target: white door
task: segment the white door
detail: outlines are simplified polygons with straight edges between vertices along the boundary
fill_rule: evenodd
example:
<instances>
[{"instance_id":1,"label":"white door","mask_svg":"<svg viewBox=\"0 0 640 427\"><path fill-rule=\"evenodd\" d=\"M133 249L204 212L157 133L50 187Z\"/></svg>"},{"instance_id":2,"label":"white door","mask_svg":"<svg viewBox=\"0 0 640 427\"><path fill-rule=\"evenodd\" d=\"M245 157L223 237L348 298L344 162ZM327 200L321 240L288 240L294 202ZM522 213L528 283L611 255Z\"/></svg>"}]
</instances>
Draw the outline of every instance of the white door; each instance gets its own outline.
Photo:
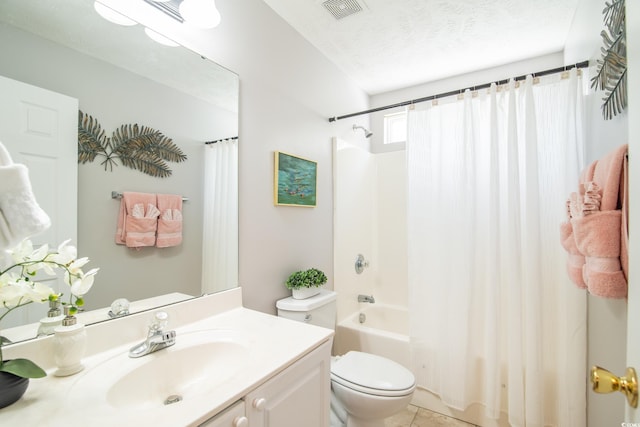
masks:
<instances>
[{"instance_id":1,"label":"white door","mask_svg":"<svg viewBox=\"0 0 640 427\"><path fill-rule=\"evenodd\" d=\"M64 95L0 76L0 140L10 153L15 163L21 163L27 166L35 197L39 204L51 219L52 228L32 239L35 246L47 243L54 249L65 239L72 239L72 244L77 245L77 142L78 100ZM16 310L3 322L3 326L36 322L45 315L48 308L43 304L31 304L27 309ZM68 290L49 283L55 289L68 295Z\"/></svg>"},{"instance_id":2,"label":"white door","mask_svg":"<svg viewBox=\"0 0 640 427\"><path fill-rule=\"evenodd\" d=\"M626 1L626 10L628 72L629 158L629 199L630 203L629 228L630 237L629 252L629 282L628 305L627 334L627 366L632 367L640 373L640 227L640 164L640 2L634 1ZM626 421L640 426L640 410L631 408L627 405Z\"/></svg>"}]
</instances>

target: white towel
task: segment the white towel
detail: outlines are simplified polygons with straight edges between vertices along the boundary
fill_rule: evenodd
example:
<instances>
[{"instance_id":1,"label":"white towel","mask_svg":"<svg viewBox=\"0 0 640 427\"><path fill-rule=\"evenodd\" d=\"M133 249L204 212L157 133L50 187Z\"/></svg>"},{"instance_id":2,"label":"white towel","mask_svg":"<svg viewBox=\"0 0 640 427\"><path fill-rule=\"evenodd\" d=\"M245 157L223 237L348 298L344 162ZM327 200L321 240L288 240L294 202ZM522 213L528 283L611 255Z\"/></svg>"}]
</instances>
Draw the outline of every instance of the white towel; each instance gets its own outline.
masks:
<instances>
[{"instance_id":1,"label":"white towel","mask_svg":"<svg viewBox=\"0 0 640 427\"><path fill-rule=\"evenodd\" d=\"M15 247L24 239L40 233L49 228L51 224L50 218L38 204L32 190L27 167L21 164L14 164L10 155L2 143L0 143L0 250Z\"/></svg>"}]
</instances>

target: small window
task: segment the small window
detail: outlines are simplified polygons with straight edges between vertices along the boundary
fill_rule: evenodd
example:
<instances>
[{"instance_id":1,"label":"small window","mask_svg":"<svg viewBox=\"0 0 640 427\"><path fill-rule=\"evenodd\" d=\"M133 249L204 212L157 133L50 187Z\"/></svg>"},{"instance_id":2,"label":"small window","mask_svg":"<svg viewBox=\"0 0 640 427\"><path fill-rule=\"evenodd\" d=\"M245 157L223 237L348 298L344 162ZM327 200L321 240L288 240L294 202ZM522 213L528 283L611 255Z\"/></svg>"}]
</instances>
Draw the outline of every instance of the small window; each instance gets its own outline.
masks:
<instances>
[{"instance_id":1,"label":"small window","mask_svg":"<svg viewBox=\"0 0 640 427\"><path fill-rule=\"evenodd\" d=\"M384 144L389 144L406 142L407 126L407 116L406 112L400 112L398 113L389 114L384 116Z\"/></svg>"}]
</instances>

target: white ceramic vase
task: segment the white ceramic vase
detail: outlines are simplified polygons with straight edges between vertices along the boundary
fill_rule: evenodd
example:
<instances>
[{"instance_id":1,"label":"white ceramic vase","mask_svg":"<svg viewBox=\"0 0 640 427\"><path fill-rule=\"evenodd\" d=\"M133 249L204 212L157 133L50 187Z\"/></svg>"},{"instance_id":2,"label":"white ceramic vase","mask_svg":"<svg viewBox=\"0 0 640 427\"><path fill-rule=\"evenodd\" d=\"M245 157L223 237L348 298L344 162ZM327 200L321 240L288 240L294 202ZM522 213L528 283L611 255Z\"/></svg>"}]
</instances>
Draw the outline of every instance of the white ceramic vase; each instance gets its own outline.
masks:
<instances>
[{"instance_id":1,"label":"white ceramic vase","mask_svg":"<svg viewBox=\"0 0 640 427\"><path fill-rule=\"evenodd\" d=\"M55 328L54 345L54 360L58 368L54 373L55 376L69 376L81 371L84 367L81 362L86 350L86 333L84 325L79 324L68 326L60 326Z\"/></svg>"},{"instance_id":2,"label":"white ceramic vase","mask_svg":"<svg viewBox=\"0 0 640 427\"><path fill-rule=\"evenodd\" d=\"M320 287L311 287L307 288L302 288L292 289L292 297L295 299L304 299L309 298L316 295L320 293Z\"/></svg>"}]
</instances>

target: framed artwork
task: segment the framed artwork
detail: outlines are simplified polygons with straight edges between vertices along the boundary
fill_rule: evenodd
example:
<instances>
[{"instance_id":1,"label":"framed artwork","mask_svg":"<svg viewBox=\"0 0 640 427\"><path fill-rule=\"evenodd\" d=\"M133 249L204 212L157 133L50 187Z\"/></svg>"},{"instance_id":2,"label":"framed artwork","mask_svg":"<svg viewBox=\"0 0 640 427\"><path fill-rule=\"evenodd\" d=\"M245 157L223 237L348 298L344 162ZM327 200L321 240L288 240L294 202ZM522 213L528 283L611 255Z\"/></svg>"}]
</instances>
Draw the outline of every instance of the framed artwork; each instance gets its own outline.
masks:
<instances>
[{"instance_id":1,"label":"framed artwork","mask_svg":"<svg viewBox=\"0 0 640 427\"><path fill-rule=\"evenodd\" d=\"M274 176L274 205L279 206L316 207L317 162L306 159L281 152L276 151L274 154L275 161Z\"/></svg>"}]
</instances>

